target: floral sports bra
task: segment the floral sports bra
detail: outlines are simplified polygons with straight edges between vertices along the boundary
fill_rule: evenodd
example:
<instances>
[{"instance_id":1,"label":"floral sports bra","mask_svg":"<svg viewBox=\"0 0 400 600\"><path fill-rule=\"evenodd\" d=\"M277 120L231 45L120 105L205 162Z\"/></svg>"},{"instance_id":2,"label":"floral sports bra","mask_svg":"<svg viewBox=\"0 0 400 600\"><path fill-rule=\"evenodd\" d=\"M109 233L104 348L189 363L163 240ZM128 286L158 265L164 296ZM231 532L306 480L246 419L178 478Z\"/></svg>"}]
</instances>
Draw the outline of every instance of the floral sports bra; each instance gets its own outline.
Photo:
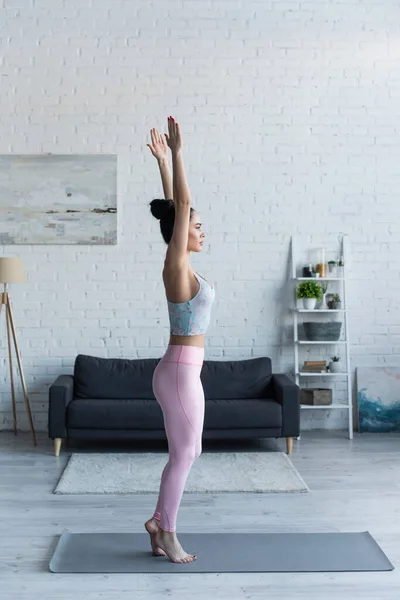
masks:
<instances>
[{"instance_id":1,"label":"floral sports bra","mask_svg":"<svg viewBox=\"0 0 400 600\"><path fill-rule=\"evenodd\" d=\"M215 298L215 289L203 278L199 279L194 271L196 278L199 282L200 286L199 290L195 296L190 300L178 303L167 301L169 314L170 326L170 333L175 335L190 336L204 334L208 327L210 320L212 304Z\"/></svg>"}]
</instances>

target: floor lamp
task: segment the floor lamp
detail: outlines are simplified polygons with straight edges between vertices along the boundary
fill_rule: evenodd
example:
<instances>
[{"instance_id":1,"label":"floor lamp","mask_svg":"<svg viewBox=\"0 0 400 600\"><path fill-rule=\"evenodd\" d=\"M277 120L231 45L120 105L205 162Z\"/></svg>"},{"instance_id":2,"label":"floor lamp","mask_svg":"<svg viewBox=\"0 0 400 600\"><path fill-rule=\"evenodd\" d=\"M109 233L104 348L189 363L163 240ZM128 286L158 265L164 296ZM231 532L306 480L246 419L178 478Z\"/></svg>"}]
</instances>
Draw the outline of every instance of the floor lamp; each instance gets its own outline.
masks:
<instances>
[{"instance_id":1,"label":"floor lamp","mask_svg":"<svg viewBox=\"0 0 400 600\"><path fill-rule=\"evenodd\" d=\"M25 383L19 349L16 334L10 298L7 289L7 283L22 283L27 281L21 259L19 258L0 257L0 283L4 283L4 291L0 295L1 300L0 305L0 314L4 304L5 308L9 358L12 399L14 430L16 436L18 432L17 425L17 415L14 385L12 359L11 346L11 333L13 338L23 390L25 403L35 446L37 445L36 437L31 412L30 405Z\"/></svg>"}]
</instances>

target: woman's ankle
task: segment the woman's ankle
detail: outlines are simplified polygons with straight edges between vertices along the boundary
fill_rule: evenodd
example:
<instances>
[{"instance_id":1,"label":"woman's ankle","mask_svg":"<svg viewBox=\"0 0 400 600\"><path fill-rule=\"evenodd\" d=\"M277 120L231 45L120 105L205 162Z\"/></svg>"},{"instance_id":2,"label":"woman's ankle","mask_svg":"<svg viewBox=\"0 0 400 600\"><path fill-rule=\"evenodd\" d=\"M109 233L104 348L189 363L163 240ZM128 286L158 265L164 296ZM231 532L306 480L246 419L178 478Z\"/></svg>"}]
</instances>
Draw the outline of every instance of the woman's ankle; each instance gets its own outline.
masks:
<instances>
[{"instance_id":1,"label":"woman's ankle","mask_svg":"<svg viewBox=\"0 0 400 600\"><path fill-rule=\"evenodd\" d=\"M163 534L164 534L168 536L174 537L175 536L176 538L176 530L172 531L167 530L162 528L160 524L159 529Z\"/></svg>"}]
</instances>

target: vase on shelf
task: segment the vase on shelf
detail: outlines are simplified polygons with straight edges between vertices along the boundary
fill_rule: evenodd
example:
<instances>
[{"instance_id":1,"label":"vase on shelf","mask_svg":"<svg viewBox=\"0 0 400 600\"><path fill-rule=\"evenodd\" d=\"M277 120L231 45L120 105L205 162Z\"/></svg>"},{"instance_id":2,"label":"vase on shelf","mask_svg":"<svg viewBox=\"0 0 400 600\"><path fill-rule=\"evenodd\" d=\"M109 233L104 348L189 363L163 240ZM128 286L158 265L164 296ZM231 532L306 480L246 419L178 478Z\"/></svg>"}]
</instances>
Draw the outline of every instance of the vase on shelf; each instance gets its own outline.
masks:
<instances>
[{"instance_id":1,"label":"vase on shelf","mask_svg":"<svg viewBox=\"0 0 400 600\"><path fill-rule=\"evenodd\" d=\"M327 310L328 308L326 297L328 286L328 282L322 282L320 285L320 286L322 293L322 298L319 304L318 309L323 310Z\"/></svg>"},{"instance_id":2,"label":"vase on shelf","mask_svg":"<svg viewBox=\"0 0 400 600\"><path fill-rule=\"evenodd\" d=\"M323 293L323 294L320 305L318 306L319 310L327 310L328 308L328 306L326 300L326 293Z\"/></svg>"}]
</instances>

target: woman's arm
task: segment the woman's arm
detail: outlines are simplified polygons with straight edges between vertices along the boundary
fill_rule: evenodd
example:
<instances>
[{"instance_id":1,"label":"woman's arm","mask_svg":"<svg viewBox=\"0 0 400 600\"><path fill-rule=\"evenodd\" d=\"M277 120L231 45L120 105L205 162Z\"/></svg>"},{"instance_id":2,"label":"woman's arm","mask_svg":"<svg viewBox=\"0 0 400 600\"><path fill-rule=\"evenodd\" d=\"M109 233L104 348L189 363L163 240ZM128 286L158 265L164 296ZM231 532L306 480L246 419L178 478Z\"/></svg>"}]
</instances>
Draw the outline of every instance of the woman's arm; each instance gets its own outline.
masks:
<instances>
[{"instance_id":1,"label":"woman's arm","mask_svg":"<svg viewBox=\"0 0 400 600\"><path fill-rule=\"evenodd\" d=\"M174 197L176 202L183 203L191 203L191 196L189 187L187 182L183 160L182 151L172 151L173 178L173 183Z\"/></svg>"},{"instance_id":2,"label":"woman's arm","mask_svg":"<svg viewBox=\"0 0 400 600\"><path fill-rule=\"evenodd\" d=\"M165 138L159 134L157 130L154 127L151 131L151 144L147 144L153 155L157 160L160 172L165 200L173 199L173 185L172 178L168 163L168 147Z\"/></svg>"},{"instance_id":3,"label":"woman's arm","mask_svg":"<svg viewBox=\"0 0 400 600\"><path fill-rule=\"evenodd\" d=\"M166 135L168 145L171 149L173 170L173 187L175 206L175 215L173 233L168 248L166 258L166 262L180 273L187 277L187 251L189 232L189 226L191 211L191 202L190 193L186 178L182 154L182 139L179 126L171 116L168 120L169 136Z\"/></svg>"},{"instance_id":4,"label":"woman's arm","mask_svg":"<svg viewBox=\"0 0 400 600\"><path fill-rule=\"evenodd\" d=\"M175 202L190 204L191 200L190 190L187 182L183 160L182 151L182 140L179 125L172 117L168 117L169 132L169 136L166 135L168 145L171 149L172 156L173 176L173 190Z\"/></svg>"},{"instance_id":5,"label":"woman's arm","mask_svg":"<svg viewBox=\"0 0 400 600\"><path fill-rule=\"evenodd\" d=\"M171 173L169 168L168 159L163 160L158 160L158 164L161 176L162 183L164 192L164 196L166 200L174 199L173 190L173 182Z\"/></svg>"}]
</instances>

